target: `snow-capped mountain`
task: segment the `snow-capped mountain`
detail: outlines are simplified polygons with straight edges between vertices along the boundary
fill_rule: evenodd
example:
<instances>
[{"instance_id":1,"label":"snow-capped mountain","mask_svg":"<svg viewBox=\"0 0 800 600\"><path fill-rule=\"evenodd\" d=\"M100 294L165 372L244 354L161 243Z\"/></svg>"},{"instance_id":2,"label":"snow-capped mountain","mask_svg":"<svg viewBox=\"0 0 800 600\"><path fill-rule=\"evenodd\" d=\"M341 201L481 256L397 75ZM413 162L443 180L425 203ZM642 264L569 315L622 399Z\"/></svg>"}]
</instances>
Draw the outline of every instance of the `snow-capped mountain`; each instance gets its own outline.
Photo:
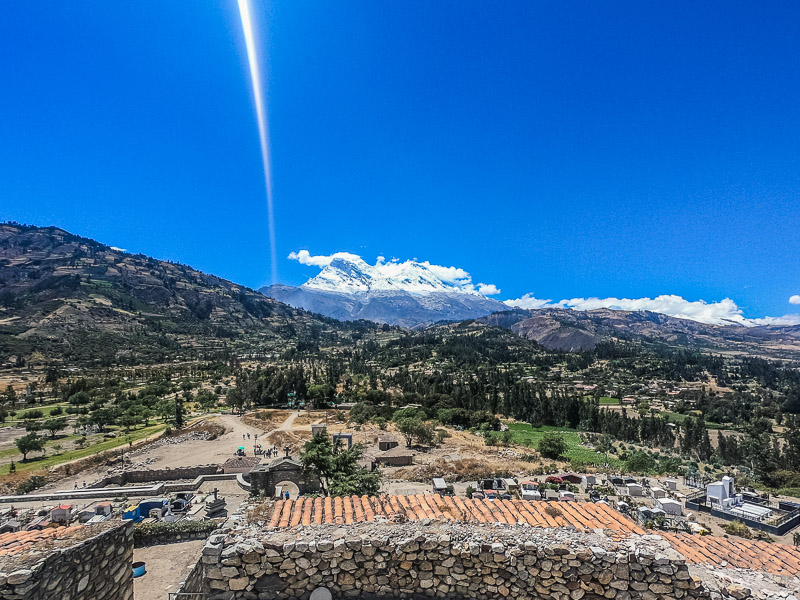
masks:
<instances>
[{"instance_id":1,"label":"snow-capped mountain","mask_svg":"<svg viewBox=\"0 0 800 600\"><path fill-rule=\"evenodd\" d=\"M396 291L424 295L438 292L480 295L474 288L469 277L446 281L434 272L442 267L414 261L396 262L379 262L375 265L370 265L360 257L346 258L334 258L318 275L301 286L302 288L350 294L359 294L382 291Z\"/></svg>"},{"instance_id":2,"label":"snow-capped mountain","mask_svg":"<svg viewBox=\"0 0 800 600\"><path fill-rule=\"evenodd\" d=\"M259 290L266 295L293 306L343 320L365 319L388 324L413 327L445 320L461 320L480 317L510 308L500 302L486 297L478 291L484 284L474 285L468 273L451 267L442 267L425 262L409 261L401 262L397 261L385 262L380 259L372 266L358 256L341 254L333 256L317 275L299 287L274 285Z\"/></svg>"}]
</instances>

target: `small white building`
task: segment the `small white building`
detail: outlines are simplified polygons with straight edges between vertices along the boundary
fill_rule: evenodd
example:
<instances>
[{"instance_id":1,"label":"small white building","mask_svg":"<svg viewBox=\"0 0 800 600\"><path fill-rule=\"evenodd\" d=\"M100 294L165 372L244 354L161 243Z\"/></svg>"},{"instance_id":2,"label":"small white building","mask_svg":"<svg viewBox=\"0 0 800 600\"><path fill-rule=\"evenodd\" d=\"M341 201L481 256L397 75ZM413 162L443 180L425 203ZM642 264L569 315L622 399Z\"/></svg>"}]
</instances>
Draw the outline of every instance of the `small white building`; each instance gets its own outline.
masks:
<instances>
[{"instance_id":1,"label":"small white building","mask_svg":"<svg viewBox=\"0 0 800 600\"><path fill-rule=\"evenodd\" d=\"M582 475L582 485L585 487L589 485L596 485L597 481L597 479L595 475L592 474Z\"/></svg>"},{"instance_id":2,"label":"small white building","mask_svg":"<svg viewBox=\"0 0 800 600\"><path fill-rule=\"evenodd\" d=\"M680 502L671 498L665 498L658 499L656 503L659 508L664 511L665 514L673 516L682 516L682 506Z\"/></svg>"},{"instance_id":3,"label":"small white building","mask_svg":"<svg viewBox=\"0 0 800 600\"><path fill-rule=\"evenodd\" d=\"M706 505L710 506L715 505L720 505L724 503L724 501L734 497L735 495L734 478L727 476L725 476L719 481L708 484L706 491Z\"/></svg>"},{"instance_id":4,"label":"small white building","mask_svg":"<svg viewBox=\"0 0 800 600\"><path fill-rule=\"evenodd\" d=\"M635 483L628 483L626 487L627 487L627 494L630 496L643 496L643 489L641 484Z\"/></svg>"},{"instance_id":5,"label":"small white building","mask_svg":"<svg viewBox=\"0 0 800 600\"><path fill-rule=\"evenodd\" d=\"M541 494L538 488L538 483L531 481L524 481L520 483L520 488L521 496L523 500L541 500Z\"/></svg>"},{"instance_id":6,"label":"small white building","mask_svg":"<svg viewBox=\"0 0 800 600\"><path fill-rule=\"evenodd\" d=\"M65 504L56 507L51 510L49 514L49 518L52 522L63 523L67 523L70 519L72 515L73 510L73 506Z\"/></svg>"},{"instance_id":7,"label":"small white building","mask_svg":"<svg viewBox=\"0 0 800 600\"><path fill-rule=\"evenodd\" d=\"M666 479L665 482L666 488L670 491L677 491L678 480L674 479Z\"/></svg>"},{"instance_id":8,"label":"small white building","mask_svg":"<svg viewBox=\"0 0 800 600\"><path fill-rule=\"evenodd\" d=\"M651 487L651 493L653 498L656 499L662 498L666 497L666 493L664 489L663 488L654 486L655 487Z\"/></svg>"},{"instance_id":9,"label":"small white building","mask_svg":"<svg viewBox=\"0 0 800 600\"><path fill-rule=\"evenodd\" d=\"M566 490L564 490L559 492L559 501L574 501L575 499L574 493Z\"/></svg>"}]
</instances>

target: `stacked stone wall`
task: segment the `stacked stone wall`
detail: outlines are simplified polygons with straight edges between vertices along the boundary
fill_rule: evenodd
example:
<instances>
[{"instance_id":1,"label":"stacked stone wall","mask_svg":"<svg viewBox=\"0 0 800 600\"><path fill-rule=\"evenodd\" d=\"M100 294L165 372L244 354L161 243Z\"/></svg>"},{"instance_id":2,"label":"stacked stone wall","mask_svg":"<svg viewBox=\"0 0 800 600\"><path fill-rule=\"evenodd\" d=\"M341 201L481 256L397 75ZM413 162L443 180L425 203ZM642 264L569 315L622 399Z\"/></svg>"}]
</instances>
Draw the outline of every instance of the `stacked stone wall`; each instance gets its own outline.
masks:
<instances>
[{"instance_id":1,"label":"stacked stone wall","mask_svg":"<svg viewBox=\"0 0 800 600\"><path fill-rule=\"evenodd\" d=\"M14 569L0 574L0 598L7 600L97 600L101 599L133 600L132 560L133 556L133 523L127 522L111 527L99 528L102 532L67 547L55 549L39 560L26 566L17 564Z\"/></svg>"},{"instance_id":2,"label":"stacked stone wall","mask_svg":"<svg viewBox=\"0 0 800 600\"><path fill-rule=\"evenodd\" d=\"M194 479L201 475L211 475L222 473L222 468L218 465L213 464L197 466L157 469L150 469L127 471L105 477L91 484L89 488L101 488L109 486L122 486L134 483L143 483L180 480L185 479Z\"/></svg>"},{"instance_id":3,"label":"stacked stone wall","mask_svg":"<svg viewBox=\"0 0 800 600\"><path fill-rule=\"evenodd\" d=\"M391 526L381 525L340 528L336 531L306 526L292 537L284 531L212 536L204 549L204 593L215 600L252 599L264 600L308 598L313 590L323 586L336 598L466 598L478 600L519 599L568 600L656 600L700 598L709 595L690 574L685 561L657 536L636 536L620 543L602 535L514 526L500 528L451 524L428 529L410 524Z\"/></svg>"}]
</instances>

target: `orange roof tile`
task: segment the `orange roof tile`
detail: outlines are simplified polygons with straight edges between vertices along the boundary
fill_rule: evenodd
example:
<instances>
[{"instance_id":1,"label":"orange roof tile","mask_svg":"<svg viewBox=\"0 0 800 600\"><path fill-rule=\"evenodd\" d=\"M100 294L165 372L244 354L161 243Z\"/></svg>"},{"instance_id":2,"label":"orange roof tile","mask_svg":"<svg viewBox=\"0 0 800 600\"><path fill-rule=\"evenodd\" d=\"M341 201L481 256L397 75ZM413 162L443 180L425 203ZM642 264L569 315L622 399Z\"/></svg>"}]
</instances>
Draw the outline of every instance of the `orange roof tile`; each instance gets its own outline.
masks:
<instances>
[{"instance_id":1,"label":"orange roof tile","mask_svg":"<svg viewBox=\"0 0 800 600\"><path fill-rule=\"evenodd\" d=\"M32 548L43 541L67 537L78 530L83 526L72 526L70 527L61 527L47 528L40 530L22 531L0 534L0 556L6 556L18 554L24 551Z\"/></svg>"},{"instance_id":2,"label":"orange roof tile","mask_svg":"<svg viewBox=\"0 0 800 600\"><path fill-rule=\"evenodd\" d=\"M719 567L728 566L772 573L779 575L800 577L800 548L773 543L748 540L741 538L721 538L713 536L700 536L685 534L662 533L661 535L679 552L684 555L688 563L709 565Z\"/></svg>"},{"instance_id":3,"label":"orange roof tile","mask_svg":"<svg viewBox=\"0 0 800 600\"><path fill-rule=\"evenodd\" d=\"M407 496L386 495L373 497L361 496L288 500L281 500L276 503L270 525L283 528L300 524L347 524L374 520L378 517L391 518L396 515L401 515L408 520L419 520L427 518L443 518L447 520L484 523L526 523L532 526L549 528L571 526L582 531L590 531L598 528L618 532L620 539L632 533L641 534L647 533L636 524L607 505L582 502L552 504L540 501L470 499L426 494ZM557 506L561 514L549 515L546 508Z\"/></svg>"}]
</instances>

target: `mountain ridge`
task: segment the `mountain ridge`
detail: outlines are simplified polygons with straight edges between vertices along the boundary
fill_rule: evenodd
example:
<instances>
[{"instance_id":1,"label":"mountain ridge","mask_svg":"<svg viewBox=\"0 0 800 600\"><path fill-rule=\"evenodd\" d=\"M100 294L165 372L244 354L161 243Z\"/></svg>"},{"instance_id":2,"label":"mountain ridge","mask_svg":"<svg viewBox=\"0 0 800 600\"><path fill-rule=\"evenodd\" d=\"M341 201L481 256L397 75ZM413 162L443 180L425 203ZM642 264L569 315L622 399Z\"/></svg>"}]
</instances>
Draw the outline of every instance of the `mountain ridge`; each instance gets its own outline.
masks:
<instances>
[{"instance_id":1,"label":"mountain ridge","mask_svg":"<svg viewBox=\"0 0 800 600\"><path fill-rule=\"evenodd\" d=\"M608 340L630 340L707 349L717 351L762 354L795 359L800 355L800 326L771 326L713 325L648 311L626 311L604 308L585 311L557 308L525 309L517 308L477 319L482 323L508 329L524 338L538 343L548 349L574 352L594 349L598 343Z\"/></svg>"},{"instance_id":2,"label":"mountain ridge","mask_svg":"<svg viewBox=\"0 0 800 600\"><path fill-rule=\"evenodd\" d=\"M348 325L290 307L248 288L184 265L155 259L142 254L133 254L69 232L57 227L39 227L4 222L0 227L0 357L37 355L44 361L67 357L78 361L130 359L158 360L183 354L214 351L243 345L260 347L261 351L282 349L300 339L326 331L333 336L346 332Z\"/></svg>"}]
</instances>

